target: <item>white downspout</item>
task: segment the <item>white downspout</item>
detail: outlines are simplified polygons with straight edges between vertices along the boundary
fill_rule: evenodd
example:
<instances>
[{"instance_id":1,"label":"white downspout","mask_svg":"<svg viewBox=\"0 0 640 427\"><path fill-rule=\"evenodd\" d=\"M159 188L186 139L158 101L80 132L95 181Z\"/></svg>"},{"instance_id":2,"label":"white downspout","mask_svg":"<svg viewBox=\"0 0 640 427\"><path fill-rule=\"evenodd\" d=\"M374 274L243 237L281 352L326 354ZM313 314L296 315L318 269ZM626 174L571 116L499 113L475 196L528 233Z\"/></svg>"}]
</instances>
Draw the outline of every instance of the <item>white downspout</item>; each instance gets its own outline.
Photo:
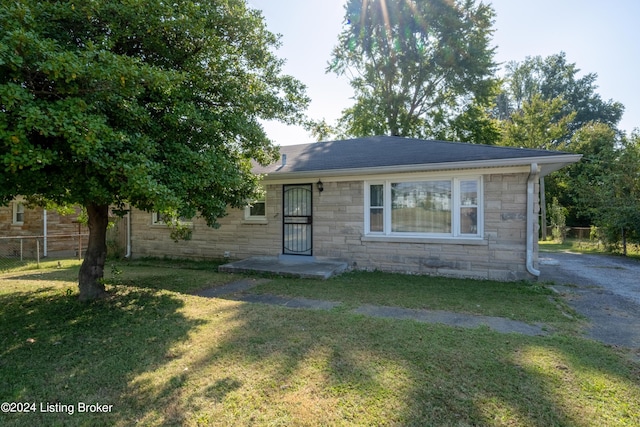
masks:
<instances>
[{"instance_id":1,"label":"white downspout","mask_svg":"<svg viewBox=\"0 0 640 427\"><path fill-rule=\"evenodd\" d=\"M529 273L538 278L541 272L533 266L534 240L536 232L534 228L534 221L538 214L534 212L535 201L534 196L535 184L538 179L539 173L539 169L537 163L532 163L530 172L527 183L527 199L526 230L526 268Z\"/></svg>"},{"instance_id":2,"label":"white downspout","mask_svg":"<svg viewBox=\"0 0 640 427\"><path fill-rule=\"evenodd\" d=\"M47 227L47 210L43 208L43 257L47 257L48 252L47 245L47 236L48 232Z\"/></svg>"}]
</instances>

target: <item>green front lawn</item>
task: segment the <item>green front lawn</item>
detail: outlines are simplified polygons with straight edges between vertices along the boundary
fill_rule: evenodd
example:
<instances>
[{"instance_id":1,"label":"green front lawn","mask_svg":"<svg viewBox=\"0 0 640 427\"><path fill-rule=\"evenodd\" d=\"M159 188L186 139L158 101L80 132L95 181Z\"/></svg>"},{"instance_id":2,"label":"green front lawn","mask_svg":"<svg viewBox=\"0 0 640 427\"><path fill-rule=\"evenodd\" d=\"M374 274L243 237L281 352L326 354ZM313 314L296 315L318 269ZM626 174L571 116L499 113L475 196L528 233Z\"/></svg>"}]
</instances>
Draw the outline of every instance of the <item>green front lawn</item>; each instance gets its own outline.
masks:
<instances>
[{"instance_id":1,"label":"green front lawn","mask_svg":"<svg viewBox=\"0 0 640 427\"><path fill-rule=\"evenodd\" d=\"M564 328L575 326L576 318L571 309L561 303L556 294L543 285L529 282L502 282L483 280L470 280L397 274L378 272L350 272L326 281L291 278L277 278L250 291L256 293L268 293L276 295L340 301L351 307L363 304L394 306L417 309L444 310L473 314L503 317L533 323L540 322ZM573 316L573 321L568 319L567 315Z\"/></svg>"},{"instance_id":2,"label":"green front lawn","mask_svg":"<svg viewBox=\"0 0 640 427\"><path fill-rule=\"evenodd\" d=\"M36 413L0 415L1 425L103 425L128 426L281 425L444 425L531 426L564 425L588 426L640 424L640 364L630 361L623 352L573 335L576 322L560 314L567 309L543 288L522 283L511 286L489 282L437 281L432 278L359 272L324 282L275 279L263 290L276 293L307 287L313 290L306 296L341 300L348 306L365 303L448 309L554 323L560 332L543 338L496 333L486 328L464 329L407 321L371 318L338 309L330 311L300 310L192 296L186 292L235 280L239 276L221 275L205 265L146 260L135 264L119 263L107 268L112 297L88 304L78 302L74 279L78 267L3 274L0 283L0 402L36 402ZM77 413L79 402L112 405L109 413ZM62 404L76 413L40 412L40 404ZM332 284L338 293L326 288Z\"/></svg>"}]
</instances>

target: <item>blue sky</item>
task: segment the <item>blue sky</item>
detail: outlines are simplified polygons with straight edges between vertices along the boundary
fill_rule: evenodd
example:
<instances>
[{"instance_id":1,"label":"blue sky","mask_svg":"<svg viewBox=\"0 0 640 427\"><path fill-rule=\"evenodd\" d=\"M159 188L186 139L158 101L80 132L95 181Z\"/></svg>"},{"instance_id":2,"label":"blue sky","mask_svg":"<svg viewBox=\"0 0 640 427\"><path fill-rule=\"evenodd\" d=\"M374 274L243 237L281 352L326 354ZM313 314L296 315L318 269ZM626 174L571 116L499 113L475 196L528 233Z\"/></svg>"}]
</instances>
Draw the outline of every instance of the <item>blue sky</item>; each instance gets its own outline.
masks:
<instances>
[{"instance_id":1,"label":"blue sky","mask_svg":"<svg viewBox=\"0 0 640 427\"><path fill-rule=\"evenodd\" d=\"M634 0L489 0L496 12L494 28L493 45L497 47L495 62L522 61L525 57L540 55L544 57L564 51L569 62L574 63L581 70L579 74L597 73L597 91L603 99L621 102L625 107L625 113L619 127L628 133L640 126L640 26L637 21L640 16L640 1ZM269 29L282 36L278 55L287 61L283 71L302 81L307 87L307 93L312 101L307 115L315 119L325 118L331 124L339 117L342 110L352 104L352 92L346 78L324 72L343 25L345 0L247 0L251 7L262 11ZM314 142L304 129L275 123L266 123L265 128L270 138L278 145L287 145Z\"/></svg>"}]
</instances>

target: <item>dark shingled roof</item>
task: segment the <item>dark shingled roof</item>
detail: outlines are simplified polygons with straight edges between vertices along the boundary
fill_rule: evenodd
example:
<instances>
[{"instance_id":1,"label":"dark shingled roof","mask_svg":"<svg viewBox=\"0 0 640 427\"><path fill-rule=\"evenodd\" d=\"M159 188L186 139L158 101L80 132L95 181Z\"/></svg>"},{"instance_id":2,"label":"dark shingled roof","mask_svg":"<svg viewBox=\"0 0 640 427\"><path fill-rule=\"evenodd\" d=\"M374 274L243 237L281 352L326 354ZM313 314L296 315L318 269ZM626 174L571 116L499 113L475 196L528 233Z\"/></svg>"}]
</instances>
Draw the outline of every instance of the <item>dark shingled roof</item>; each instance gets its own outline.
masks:
<instances>
[{"instance_id":1,"label":"dark shingled roof","mask_svg":"<svg viewBox=\"0 0 640 427\"><path fill-rule=\"evenodd\" d=\"M261 174L277 175L324 171L378 169L416 166L439 165L445 168L450 164L465 162L477 162L514 159L514 164L522 164L525 159L538 158L544 163L553 163L557 157L573 157L572 161L563 160L563 164L579 160L579 156L563 152L472 144L468 143L413 139L401 137L383 136L375 136L355 139L286 146L279 147L281 155L286 155L286 163L283 167L282 160L266 167L256 166L253 172ZM481 164L475 163L474 167L481 167Z\"/></svg>"}]
</instances>

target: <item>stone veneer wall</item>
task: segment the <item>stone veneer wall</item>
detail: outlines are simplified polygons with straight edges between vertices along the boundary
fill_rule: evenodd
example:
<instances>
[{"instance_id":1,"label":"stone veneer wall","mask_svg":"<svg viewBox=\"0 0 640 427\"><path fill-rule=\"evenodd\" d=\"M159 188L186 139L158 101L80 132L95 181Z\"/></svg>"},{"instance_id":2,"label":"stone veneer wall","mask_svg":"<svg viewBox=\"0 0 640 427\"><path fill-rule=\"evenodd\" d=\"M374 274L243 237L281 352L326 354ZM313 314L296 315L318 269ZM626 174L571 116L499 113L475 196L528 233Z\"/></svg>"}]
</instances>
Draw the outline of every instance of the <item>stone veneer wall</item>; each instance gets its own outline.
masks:
<instances>
[{"instance_id":1,"label":"stone veneer wall","mask_svg":"<svg viewBox=\"0 0 640 427\"><path fill-rule=\"evenodd\" d=\"M503 280L514 280L532 278L526 270L526 201L527 173L489 174L484 176L484 239L474 244L445 243L441 238L434 243L414 242L369 241L364 235L364 181L324 181L324 191L320 194L313 185L313 253L320 258L333 258L346 261L354 269L375 269L411 273L445 275ZM152 225L152 214L135 210L132 215L132 253L133 257L150 256L187 257L200 259L222 258L227 251L231 259L239 259L251 256L276 256L282 252L282 224L281 219L282 185L267 185L266 220L263 224L244 220L244 210L232 209L227 216L219 220L221 227L217 229L208 228L202 220L195 219L192 240L175 243L169 236L170 232L165 225Z\"/></svg>"},{"instance_id":2,"label":"stone veneer wall","mask_svg":"<svg viewBox=\"0 0 640 427\"><path fill-rule=\"evenodd\" d=\"M526 192L528 173L515 174L492 174L484 176L484 240L478 244L445 243L441 238L434 243L417 242L370 241L364 236L364 185L363 181L343 182L324 182L324 191L314 202L314 255L347 260L354 269L374 269L423 274L432 274L505 280L514 280L532 278L526 270Z\"/></svg>"},{"instance_id":3,"label":"stone veneer wall","mask_svg":"<svg viewBox=\"0 0 640 427\"><path fill-rule=\"evenodd\" d=\"M171 239L169 228L163 224L152 225L152 213L135 210L131 214L132 228L132 257L160 257L206 259L219 259L224 257L226 251L231 259L240 259L252 256L276 256L281 253L282 238L281 233L281 226L282 185L267 185L266 190L266 221L254 221L244 220L244 209L229 209L228 215L218 220L220 227L216 229L207 226L204 220L197 218L193 220L191 240L175 242Z\"/></svg>"}]
</instances>

